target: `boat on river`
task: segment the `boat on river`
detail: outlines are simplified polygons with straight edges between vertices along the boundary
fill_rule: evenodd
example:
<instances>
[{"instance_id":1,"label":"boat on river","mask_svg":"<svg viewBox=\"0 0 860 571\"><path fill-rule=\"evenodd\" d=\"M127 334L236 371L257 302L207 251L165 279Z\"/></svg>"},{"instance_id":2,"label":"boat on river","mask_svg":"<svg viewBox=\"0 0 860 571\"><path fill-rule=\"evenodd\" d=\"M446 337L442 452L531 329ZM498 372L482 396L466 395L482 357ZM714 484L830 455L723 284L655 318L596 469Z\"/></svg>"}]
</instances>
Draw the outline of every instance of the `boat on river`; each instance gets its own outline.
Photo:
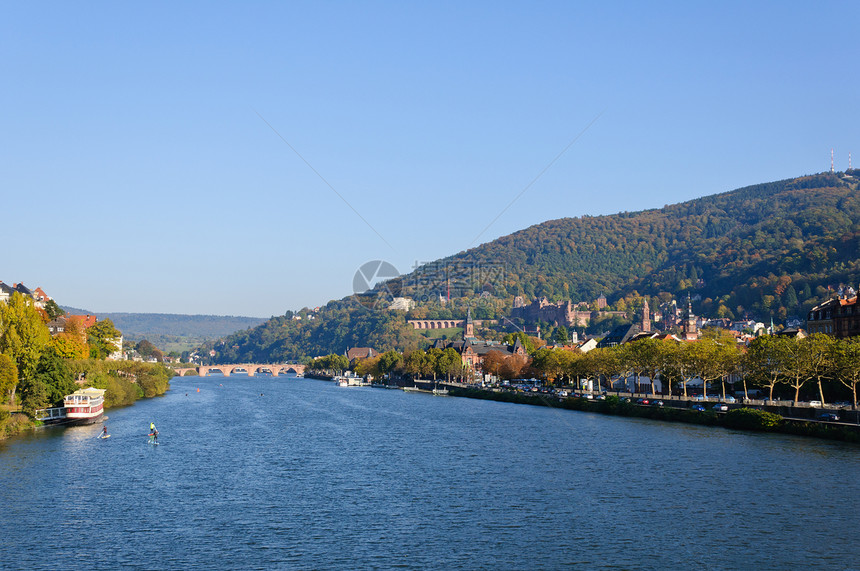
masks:
<instances>
[{"instance_id":1,"label":"boat on river","mask_svg":"<svg viewBox=\"0 0 860 571\"><path fill-rule=\"evenodd\" d=\"M105 389L100 389L90 387L76 391L64 397L64 406L68 423L73 425L90 424L97 422L103 417L104 411L104 397Z\"/></svg>"},{"instance_id":2,"label":"boat on river","mask_svg":"<svg viewBox=\"0 0 860 571\"><path fill-rule=\"evenodd\" d=\"M89 387L84 389L80 389L71 394L64 397L64 406L38 410L34 417L47 425L83 425L95 423L101 420L104 414L104 397L105 389L100 389Z\"/></svg>"}]
</instances>

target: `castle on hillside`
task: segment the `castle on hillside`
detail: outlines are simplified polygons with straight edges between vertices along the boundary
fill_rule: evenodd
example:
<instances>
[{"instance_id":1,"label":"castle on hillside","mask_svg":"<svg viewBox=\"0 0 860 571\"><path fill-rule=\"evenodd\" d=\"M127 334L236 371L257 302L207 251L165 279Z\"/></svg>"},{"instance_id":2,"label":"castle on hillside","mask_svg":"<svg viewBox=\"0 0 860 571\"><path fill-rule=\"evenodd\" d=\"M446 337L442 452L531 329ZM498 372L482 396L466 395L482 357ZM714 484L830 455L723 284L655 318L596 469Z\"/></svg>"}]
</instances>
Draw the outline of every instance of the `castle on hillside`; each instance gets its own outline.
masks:
<instances>
[{"instance_id":1,"label":"castle on hillside","mask_svg":"<svg viewBox=\"0 0 860 571\"><path fill-rule=\"evenodd\" d=\"M587 326L590 319L597 316L598 312L593 312L585 302L574 304L569 300L562 302L550 303L546 297L541 297L526 305L523 296L515 296L510 317L522 319L527 322L543 321L557 326L562 325L569 327L574 326L583 327ZM626 312L619 312L605 311L607 304L605 296L601 295L596 302L599 313L617 315L627 318Z\"/></svg>"}]
</instances>

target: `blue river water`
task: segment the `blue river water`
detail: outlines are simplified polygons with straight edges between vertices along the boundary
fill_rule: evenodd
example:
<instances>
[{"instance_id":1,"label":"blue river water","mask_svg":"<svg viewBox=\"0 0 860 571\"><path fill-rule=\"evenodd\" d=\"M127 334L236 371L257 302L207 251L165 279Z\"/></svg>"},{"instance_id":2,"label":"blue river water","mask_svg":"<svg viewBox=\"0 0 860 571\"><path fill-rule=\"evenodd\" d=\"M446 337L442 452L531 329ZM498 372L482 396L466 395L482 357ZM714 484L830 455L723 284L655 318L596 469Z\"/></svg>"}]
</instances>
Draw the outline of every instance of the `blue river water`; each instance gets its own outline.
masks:
<instances>
[{"instance_id":1,"label":"blue river water","mask_svg":"<svg viewBox=\"0 0 860 571\"><path fill-rule=\"evenodd\" d=\"M0 569L554 569L576 567L587 569L860 569L860 448L856 445L615 417L546 408L369 388L343 388L321 380L238 376L172 379L172 389L164 396L108 411L109 440L97 439L101 426L42 429L0 444ZM160 430L158 447L146 443L150 421Z\"/></svg>"}]
</instances>

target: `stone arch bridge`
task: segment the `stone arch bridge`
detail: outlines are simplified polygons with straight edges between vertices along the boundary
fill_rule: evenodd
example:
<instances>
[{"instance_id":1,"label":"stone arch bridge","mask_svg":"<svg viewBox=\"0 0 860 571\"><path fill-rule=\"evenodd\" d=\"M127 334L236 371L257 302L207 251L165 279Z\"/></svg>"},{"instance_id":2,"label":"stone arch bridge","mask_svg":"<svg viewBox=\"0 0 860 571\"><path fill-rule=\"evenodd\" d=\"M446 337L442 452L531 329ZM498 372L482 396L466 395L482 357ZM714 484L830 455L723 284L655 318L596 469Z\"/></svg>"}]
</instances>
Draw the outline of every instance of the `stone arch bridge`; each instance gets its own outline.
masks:
<instances>
[{"instance_id":1,"label":"stone arch bridge","mask_svg":"<svg viewBox=\"0 0 860 571\"><path fill-rule=\"evenodd\" d=\"M186 368L175 368L174 370L178 376L183 376L190 371L196 371L198 375L202 377L207 376L210 372L217 371L228 377L233 373L241 372L245 373L249 376L253 376L258 373L269 373L273 376L290 373L303 374L305 369L305 365L295 364L285 364L281 365L267 364L222 364L220 365L202 366Z\"/></svg>"}]
</instances>

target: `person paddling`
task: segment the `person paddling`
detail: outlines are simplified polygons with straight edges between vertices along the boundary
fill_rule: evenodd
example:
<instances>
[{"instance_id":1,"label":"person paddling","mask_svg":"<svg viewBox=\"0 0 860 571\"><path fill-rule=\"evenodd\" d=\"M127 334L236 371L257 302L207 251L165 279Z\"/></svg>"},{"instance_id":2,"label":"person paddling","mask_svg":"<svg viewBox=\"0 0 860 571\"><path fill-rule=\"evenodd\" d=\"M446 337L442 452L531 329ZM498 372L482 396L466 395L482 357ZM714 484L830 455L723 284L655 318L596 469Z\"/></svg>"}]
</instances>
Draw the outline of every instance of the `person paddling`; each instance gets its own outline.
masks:
<instances>
[{"instance_id":1,"label":"person paddling","mask_svg":"<svg viewBox=\"0 0 860 571\"><path fill-rule=\"evenodd\" d=\"M106 438L108 435L106 425L104 427L103 425L102 438Z\"/></svg>"},{"instance_id":2,"label":"person paddling","mask_svg":"<svg viewBox=\"0 0 860 571\"><path fill-rule=\"evenodd\" d=\"M150 441L156 444L157 444L157 440L158 432L154 424L154 422L150 422Z\"/></svg>"}]
</instances>

